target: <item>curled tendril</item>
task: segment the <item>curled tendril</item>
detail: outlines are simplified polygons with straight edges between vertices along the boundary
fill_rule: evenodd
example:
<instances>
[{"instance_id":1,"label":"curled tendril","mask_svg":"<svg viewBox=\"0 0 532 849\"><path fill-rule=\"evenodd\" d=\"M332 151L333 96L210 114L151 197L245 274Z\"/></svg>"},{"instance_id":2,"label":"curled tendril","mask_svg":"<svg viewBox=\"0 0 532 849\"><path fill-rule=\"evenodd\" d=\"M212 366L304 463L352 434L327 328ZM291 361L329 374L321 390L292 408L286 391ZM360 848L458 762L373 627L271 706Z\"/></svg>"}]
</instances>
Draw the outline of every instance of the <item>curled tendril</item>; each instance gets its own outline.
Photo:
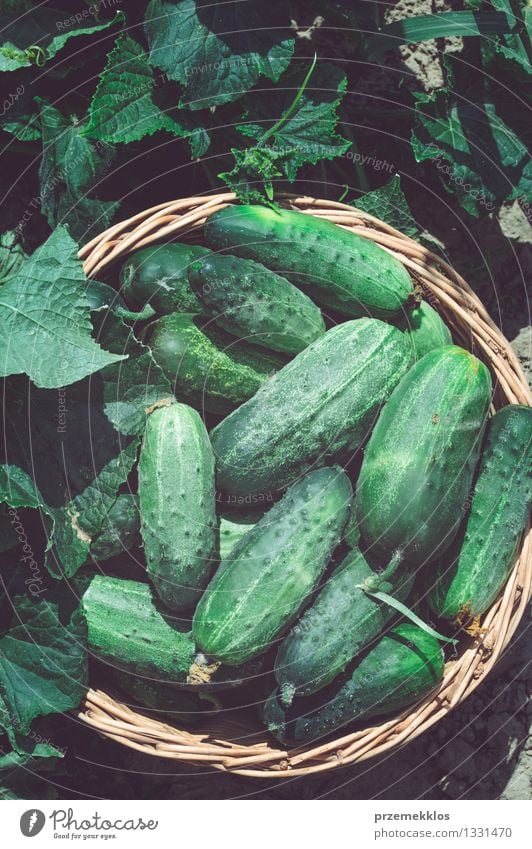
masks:
<instances>
[{"instance_id":1,"label":"curled tendril","mask_svg":"<svg viewBox=\"0 0 532 849\"><path fill-rule=\"evenodd\" d=\"M33 62L38 67L43 67L47 59L47 54L44 48L37 45L33 45L28 47L25 52L29 60Z\"/></svg>"}]
</instances>

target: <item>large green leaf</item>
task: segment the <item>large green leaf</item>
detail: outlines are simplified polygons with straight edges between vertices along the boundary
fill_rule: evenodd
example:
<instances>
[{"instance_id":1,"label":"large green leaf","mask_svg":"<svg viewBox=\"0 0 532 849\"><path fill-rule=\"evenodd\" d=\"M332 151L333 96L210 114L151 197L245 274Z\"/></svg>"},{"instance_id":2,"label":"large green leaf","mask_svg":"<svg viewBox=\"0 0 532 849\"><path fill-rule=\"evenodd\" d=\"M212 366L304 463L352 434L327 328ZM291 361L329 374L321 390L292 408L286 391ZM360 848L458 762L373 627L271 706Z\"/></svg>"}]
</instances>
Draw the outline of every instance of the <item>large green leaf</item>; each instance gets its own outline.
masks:
<instances>
[{"instance_id":1,"label":"large green leaf","mask_svg":"<svg viewBox=\"0 0 532 849\"><path fill-rule=\"evenodd\" d=\"M113 148L101 142L95 145L85 136L78 122L61 114L57 109L43 103L41 111L41 123L43 143L43 154L39 173L41 188L41 209L52 228L59 224L67 224L73 237L80 242L85 242L93 235L109 226L119 204L113 201L101 201L93 197L94 187L110 167L114 153Z\"/></svg>"},{"instance_id":2,"label":"large green leaf","mask_svg":"<svg viewBox=\"0 0 532 849\"><path fill-rule=\"evenodd\" d=\"M3 716L0 721L10 736L28 734L31 724L37 717L70 710L77 707L87 687L86 625L79 609L78 601L69 589L52 581L38 601L25 594L10 596L4 606L11 610L8 619L3 620L3 635L0 639L0 696L4 707Z\"/></svg>"},{"instance_id":3,"label":"large green leaf","mask_svg":"<svg viewBox=\"0 0 532 849\"><path fill-rule=\"evenodd\" d=\"M115 503L119 488L127 479L136 460L140 439L135 439L104 467L88 487L65 507L53 510L54 522L53 532L50 536L46 558L47 569L55 578L72 577L84 565L88 558L92 538L101 532L109 511Z\"/></svg>"},{"instance_id":4,"label":"large green leaf","mask_svg":"<svg viewBox=\"0 0 532 849\"><path fill-rule=\"evenodd\" d=\"M380 188L367 193L358 198L352 205L382 220L409 236L417 235L419 229L413 217L402 189L399 175L395 174L390 181Z\"/></svg>"},{"instance_id":5,"label":"large green leaf","mask_svg":"<svg viewBox=\"0 0 532 849\"><path fill-rule=\"evenodd\" d=\"M0 504L6 505L0 515L0 551L7 551L22 545L22 560L29 568L28 577L29 583L35 576L30 567L34 565L40 572L33 549L29 541L29 531L26 521L26 511L19 512L20 508L29 508L29 510L38 510L45 516L44 520L50 533L53 527L53 515L46 505L32 478L22 469L15 465L4 464L0 466Z\"/></svg>"},{"instance_id":6,"label":"large green leaf","mask_svg":"<svg viewBox=\"0 0 532 849\"><path fill-rule=\"evenodd\" d=\"M204 0L181 0L177 2L151 0L146 11L145 29L150 49L150 63L184 86L182 104L194 111L238 100L256 83L261 75L276 82L287 67L293 54L294 42L287 28L287 8L283 0L271 0L266 4L260 0L252 0L215 3Z\"/></svg>"},{"instance_id":7,"label":"large green leaf","mask_svg":"<svg viewBox=\"0 0 532 849\"><path fill-rule=\"evenodd\" d=\"M30 10L15 9L9 14L0 14L0 71L14 71L32 64L42 65L57 54L71 38L97 33L125 20L123 13L119 10L111 21L91 21L90 13L74 16L69 12L40 5Z\"/></svg>"},{"instance_id":8,"label":"large green leaf","mask_svg":"<svg viewBox=\"0 0 532 849\"><path fill-rule=\"evenodd\" d=\"M101 76L89 108L89 122L83 131L84 135L109 143L129 143L161 131L166 131L176 136L192 139L192 145L198 129L192 126L189 115L174 108L169 110L161 109L154 99L158 80L148 61L148 57L142 46L126 33L122 33L118 38L114 49L109 53L105 70ZM195 156L204 153L208 145L208 139L206 145L202 145L200 150L194 149Z\"/></svg>"},{"instance_id":9,"label":"large green leaf","mask_svg":"<svg viewBox=\"0 0 532 849\"><path fill-rule=\"evenodd\" d=\"M430 94L416 94L415 125L412 138L412 146L417 162L432 160L446 189L455 192L462 206L470 215L477 216L491 212L504 201L519 197L529 197L532 189L532 164L526 145L500 115L497 103L487 99L466 100L441 89Z\"/></svg>"},{"instance_id":10,"label":"large green leaf","mask_svg":"<svg viewBox=\"0 0 532 849\"><path fill-rule=\"evenodd\" d=\"M89 304L84 292L86 280L81 263L77 257L77 245L61 225L4 283L0 289L0 376L27 373L37 386L51 388L70 384L124 357L103 351L92 337Z\"/></svg>"},{"instance_id":11,"label":"large green leaf","mask_svg":"<svg viewBox=\"0 0 532 849\"><path fill-rule=\"evenodd\" d=\"M39 509L43 507L43 500L34 483L28 474L18 467L13 465L4 464L0 466L0 503L5 503L14 508L25 507L35 509Z\"/></svg>"},{"instance_id":12,"label":"large green leaf","mask_svg":"<svg viewBox=\"0 0 532 849\"><path fill-rule=\"evenodd\" d=\"M107 416L117 430L124 435L143 434L148 408L161 400L174 397L171 384L153 358L150 348L146 346L136 339L132 329L117 316L107 313L102 317L97 330L97 338L105 348L118 355L128 355L125 361L107 367L99 373L103 384L104 408Z\"/></svg>"}]
</instances>

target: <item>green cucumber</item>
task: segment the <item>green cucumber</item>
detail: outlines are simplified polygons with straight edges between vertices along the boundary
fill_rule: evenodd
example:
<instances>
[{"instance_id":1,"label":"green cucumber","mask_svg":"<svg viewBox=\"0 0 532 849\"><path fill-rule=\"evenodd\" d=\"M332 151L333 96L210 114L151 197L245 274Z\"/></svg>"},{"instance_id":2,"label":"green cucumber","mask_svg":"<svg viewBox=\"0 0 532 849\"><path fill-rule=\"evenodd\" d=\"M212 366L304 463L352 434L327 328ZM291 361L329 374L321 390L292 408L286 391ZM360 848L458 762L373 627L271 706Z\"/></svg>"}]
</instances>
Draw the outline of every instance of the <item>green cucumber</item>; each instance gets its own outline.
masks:
<instances>
[{"instance_id":1,"label":"green cucumber","mask_svg":"<svg viewBox=\"0 0 532 849\"><path fill-rule=\"evenodd\" d=\"M358 523L354 502L353 502L344 532L344 541L349 549L357 549L360 545L360 529Z\"/></svg>"},{"instance_id":2,"label":"green cucumber","mask_svg":"<svg viewBox=\"0 0 532 849\"><path fill-rule=\"evenodd\" d=\"M262 386L254 396L214 428L211 437L217 461L218 486L221 490L239 496L281 490L315 465L324 465L336 459L344 460L357 450L371 428L380 406L391 393L411 363L411 347L405 335L396 328L379 320L363 318L337 325L298 355Z\"/></svg>"},{"instance_id":3,"label":"green cucumber","mask_svg":"<svg viewBox=\"0 0 532 849\"><path fill-rule=\"evenodd\" d=\"M160 598L173 610L181 610L193 606L198 600L209 579L214 564L215 520L214 458L205 427L197 412L184 404L172 403L154 410L148 416L138 466L138 489L141 519L141 532L144 545L148 574Z\"/></svg>"},{"instance_id":4,"label":"green cucumber","mask_svg":"<svg viewBox=\"0 0 532 849\"><path fill-rule=\"evenodd\" d=\"M486 366L465 350L456 346L445 346L426 354L403 378L384 407L366 447L356 490L356 509L362 537L378 557L389 558L400 548L406 559L419 564L435 559L450 545L459 527L477 461L491 397L491 378Z\"/></svg>"},{"instance_id":5,"label":"green cucumber","mask_svg":"<svg viewBox=\"0 0 532 849\"><path fill-rule=\"evenodd\" d=\"M104 561L129 550L139 542L140 519L137 496L131 494L119 494L107 515L100 533L92 539L90 549L90 558L98 562Z\"/></svg>"},{"instance_id":6,"label":"green cucumber","mask_svg":"<svg viewBox=\"0 0 532 849\"><path fill-rule=\"evenodd\" d=\"M316 302L353 318L369 315L378 318L390 318L413 300L414 293L412 279L403 265L393 256L371 240L352 233L322 218L294 211L258 206L225 207L207 219L205 231L207 244L218 250L225 249L242 257L255 260L284 276L305 290Z\"/></svg>"},{"instance_id":7,"label":"green cucumber","mask_svg":"<svg viewBox=\"0 0 532 849\"><path fill-rule=\"evenodd\" d=\"M154 358L173 385L176 397L199 408L222 415L228 413L253 396L268 377L282 366L285 360L278 355L259 350L213 326L201 327L199 318L191 314L175 313L160 318L150 326L149 344Z\"/></svg>"},{"instance_id":8,"label":"green cucumber","mask_svg":"<svg viewBox=\"0 0 532 849\"><path fill-rule=\"evenodd\" d=\"M371 569L361 551L354 548L333 572L316 598L280 645L275 662L275 676L280 688L282 703L289 705L294 697L312 694L320 690L341 674L354 657L379 634L395 614L394 609L366 594L363 588L365 582L372 581L374 586L402 601L406 600L414 581L413 568L395 561L380 575Z\"/></svg>"},{"instance_id":9,"label":"green cucumber","mask_svg":"<svg viewBox=\"0 0 532 849\"><path fill-rule=\"evenodd\" d=\"M225 560L240 539L254 527L264 514L264 510L252 511L235 511L224 515L220 515L218 535L218 548L220 560Z\"/></svg>"},{"instance_id":10,"label":"green cucumber","mask_svg":"<svg viewBox=\"0 0 532 849\"><path fill-rule=\"evenodd\" d=\"M419 360L427 353L436 348L452 344L451 332L437 311L424 300L419 305L393 321L394 325L408 334L413 346L414 360Z\"/></svg>"},{"instance_id":11,"label":"green cucumber","mask_svg":"<svg viewBox=\"0 0 532 849\"><path fill-rule=\"evenodd\" d=\"M430 606L436 615L463 625L474 624L474 619L485 612L500 592L514 563L520 539L528 519L532 495L532 408L519 405L509 405L498 411L490 421L472 497L470 511L459 536L446 557L441 559L427 577L427 584L430 589L428 599Z\"/></svg>"},{"instance_id":12,"label":"green cucumber","mask_svg":"<svg viewBox=\"0 0 532 849\"><path fill-rule=\"evenodd\" d=\"M298 353L325 332L325 324L320 310L307 296L288 281L256 262L228 255L213 253L192 264L189 277L193 291L217 324L228 332L251 343L265 348L290 354Z\"/></svg>"},{"instance_id":13,"label":"green cucumber","mask_svg":"<svg viewBox=\"0 0 532 849\"><path fill-rule=\"evenodd\" d=\"M356 720L369 720L379 716L394 713L420 700L433 690L442 679L444 668L443 653L437 640L413 624L399 624L388 633L357 662L346 682L320 695L320 699L327 698L316 707L315 699L303 699L295 702L290 712L283 709L276 690L270 697L264 706L264 719L269 731L282 741L291 741L298 745L310 743Z\"/></svg>"},{"instance_id":14,"label":"green cucumber","mask_svg":"<svg viewBox=\"0 0 532 849\"><path fill-rule=\"evenodd\" d=\"M169 682L186 682L196 652L193 638L188 623L175 619L169 614L163 613L148 584L106 576L96 575L91 581L82 598L82 609L87 623L89 655L107 663L114 669Z\"/></svg>"},{"instance_id":15,"label":"green cucumber","mask_svg":"<svg viewBox=\"0 0 532 849\"><path fill-rule=\"evenodd\" d=\"M120 293L130 307L142 308L146 305L151 306L156 313L165 314L177 311L183 312L202 313L204 309L192 291L188 278L188 273L191 263L208 253L208 249L200 246L180 243L171 243L149 246L135 252L126 260L120 272Z\"/></svg>"},{"instance_id":16,"label":"green cucumber","mask_svg":"<svg viewBox=\"0 0 532 849\"><path fill-rule=\"evenodd\" d=\"M339 467L320 469L310 473L293 485L284 496L239 542L219 568L198 605L193 620L193 633L198 645L207 656L231 665L240 664L264 652L290 625L309 596L317 586L333 550L340 540L352 493L349 479Z\"/></svg>"}]
</instances>

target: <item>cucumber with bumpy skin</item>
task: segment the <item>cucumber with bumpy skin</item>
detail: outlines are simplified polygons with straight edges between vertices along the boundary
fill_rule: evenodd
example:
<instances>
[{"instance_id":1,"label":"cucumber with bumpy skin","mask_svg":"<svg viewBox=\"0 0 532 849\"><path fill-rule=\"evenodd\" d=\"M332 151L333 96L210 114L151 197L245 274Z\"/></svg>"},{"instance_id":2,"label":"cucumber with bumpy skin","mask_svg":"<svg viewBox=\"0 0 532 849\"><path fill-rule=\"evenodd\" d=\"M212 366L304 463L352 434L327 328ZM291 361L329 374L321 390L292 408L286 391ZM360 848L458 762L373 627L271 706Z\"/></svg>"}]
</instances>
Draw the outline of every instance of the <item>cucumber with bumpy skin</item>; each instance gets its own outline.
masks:
<instances>
[{"instance_id":1,"label":"cucumber with bumpy skin","mask_svg":"<svg viewBox=\"0 0 532 849\"><path fill-rule=\"evenodd\" d=\"M362 587L368 583L402 601L406 600L414 581L413 569L396 558L380 575L371 568L360 550L353 549L333 572L313 602L280 645L275 662L275 676L280 688L282 703L289 705L293 698L318 692L340 674L357 654L375 637L379 634L395 614L394 609L367 594Z\"/></svg>"},{"instance_id":2,"label":"cucumber with bumpy skin","mask_svg":"<svg viewBox=\"0 0 532 849\"><path fill-rule=\"evenodd\" d=\"M393 321L394 325L406 333L411 341L415 360L419 360L427 353L439 347L452 344L451 332L437 311L424 300L419 305Z\"/></svg>"},{"instance_id":3,"label":"cucumber with bumpy skin","mask_svg":"<svg viewBox=\"0 0 532 849\"><path fill-rule=\"evenodd\" d=\"M225 560L240 539L254 527L264 514L264 510L254 511L228 513L220 515L218 535L219 560Z\"/></svg>"},{"instance_id":4,"label":"cucumber with bumpy skin","mask_svg":"<svg viewBox=\"0 0 532 849\"><path fill-rule=\"evenodd\" d=\"M228 255L213 253L192 264L189 277L193 291L217 324L228 332L246 341L265 348L290 354L297 353L325 333L325 324L319 308L302 292L285 279L256 262Z\"/></svg>"},{"instance_id":5,"label":"cucumber with bumpy skin","mask_svg":"<svg viewBox=\"0 0 532 849\"><path fill-rule=\"evenodd\" d=\"M219 568L198 605L193 620L193 631L197 644L207 656L231 665L240 664L264 652L290 625L307 599L317 586L333 550L340 540L352 493L349 479L339 467L332 467L311 472L291 487L284 496L240 541Z\"/></svg>"},{"instance_id":6,"label":"cucumber with bumpy skin","mask_svg":"<svg viewBox=\"0 0 532 849\"><path fill-rule=\"evenodd\" d=\"M285 360L278 355L258 349L233 337L211 324L201 327L199 317L190 314L175 313L162 317L150 326L149 346L156 361L172 384L177 398L212 413L227 414L254 395L263 383L284 364Z\"/></svg>"},{"instance_id":7,"label":"cucumber with bumpy skin","mask_svg":"<svg viewBox=\"0 0 532 849\"><path fill-rule=\"evenodd\" d=\"M372 241L318 217L284 209L245 205L224 208L207 219L205 231L207 243L218 250L224 250L261 263L303 288L317 303L330 307L348 317L372 316L378 318L390 318L412 301L414 296L413 283L406 269L396 258Z\"/></svg>"},{"instance_id":8,"label":"cucumber with bumpy skin","mask_svg":"<svg viewBox=\"0 0 532 849\"><path fill-rule=\"evenodd\" d=\"M148 415L138 466L138 490L141 518L141 532L144 545L148 574L162 600L173 610L181 610L193 606L198 600L209 579L214 563L215 525L214 457L204 424L197 412L184 404L172 403L154 410Z\"/></svg>"},{"instance_id":9,"label":"cucumber with bumpy skin","mask_svg":"<svg viewBox=\"0 0 532 849\"><path fill-rule=\"evenodd\" d=\"M213 429L211 437L217 460L217 478L219 487L226 492L240 496L281 490L314 466L346 459L357 450L369 432L380 407L390 394L411 363L411 347L405 335L396 328L379 320L363 318L337 325L298 355L259 389L255 395Z\"/></svg>"},{"instance_id":10,"label":"cucumber with bumpy skin","mask_svg":"<svg viewBox=\"0 0 532 849\"><path fill-rule=\"evenodd\" d=\"M382 411L366 447L356 490L356 510L362 537L378 556L389 559L397 549L402 549L405 559L420 564L435 559L450 545L459 527L478 457L491 398L491 378L486 366L465 350L456 346L445 346L432 351L415 364L397 386Z\"/></svg>"},{"instance_id":11,"label":"cucumber with bumpy skin","mask_svg":"<svg viewBox=\"0 0 532 849\"><path fill-rule=\"evenodd\" d=\"M519 542L529 515L532 493L532 408L520 405L509 405L498 411L490 420L472 498L470 511L461 533L448 554L437 563L427 578L429 604L436 615L467 627L474 626L474 620L485 611L496 598L504 584L514 562Z\"/></svg>"},{"instance_id":12,"label":"cucumber with bumpy skin","mask_svg":"<svg viewBox=\"0 0 532 849\"><path fill-rule=\"evenodd\" d=\"M366 721L375 717L395 712L416 702L428 694L442 679L444 667L443 653L437 640L417 626L410 624L399 624L388 633L356 663L347 681L320 694L320 702L317 707L314 699L296 700L289 712L283 708L278 698L278 691L273 692L265 705L263 715L268 730L282 742L290 741L298 745L310 743L356 720L362 719Z\"/></svg>"},{"instance_id":13,"label":"cucumber with bumpy skin","mask_svg":"<svg viewBox=\"0 0 532 849\"><path fill-rule=\"evenodd\" d=\"M186 682L196 652L193 638L188 623L163 612L148 584L106 576L96 575L91 581L82 598L82 609L87 623L89 654L109 664L112 668L155 679L173 682Z\"/></svg>"},{"instance_id":14,"label":"cucumber with bumpy skin","mask_svg":"<svg viewBox=\"0 0 532 849\"><path fill-rule=\"evenodd\" d=\"M120 293L130 307L142 308L146 305L151 306L156 313L165 314L176 311L202 313L203 308L192 291L188 277L189 269L192 262L210 252L201 246L178 243L166 244L149 246L135 252L125 261L120 273Z\"/></svg>"}]
</instances>

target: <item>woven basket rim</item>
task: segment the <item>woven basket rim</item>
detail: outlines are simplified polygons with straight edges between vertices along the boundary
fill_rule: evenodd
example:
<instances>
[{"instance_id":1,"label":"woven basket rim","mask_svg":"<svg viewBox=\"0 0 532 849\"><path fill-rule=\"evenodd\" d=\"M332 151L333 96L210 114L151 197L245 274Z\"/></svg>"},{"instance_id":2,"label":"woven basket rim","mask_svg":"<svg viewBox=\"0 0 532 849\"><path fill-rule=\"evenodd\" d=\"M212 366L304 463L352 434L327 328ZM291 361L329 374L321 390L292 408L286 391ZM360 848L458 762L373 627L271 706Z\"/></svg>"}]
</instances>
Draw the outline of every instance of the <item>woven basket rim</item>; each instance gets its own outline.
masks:
<instances>
[{"instance_id":1,"label":"woven basket rim","mask_svg":"<svg viewBox=\"0 0 532 849\"><path fill-rule=\"evenodd\" d=\"M78 719L107 738L149 755L249 777L281 779L310 775L384 755L412 741L466 699L487 676L510 641L525 610L532 588L532 531L529 525L523 536L515 564L501 594L481 619L482 628L457 657L446 662L443 681L431 694L399 714L376 725L339 736L324 743L291 750L282 748L262 728L258 742L242 742L242 725L225 723L225 730L187 731L136 711L101 690L89 689ZM475 352L490 368L496 388L492 410L513 402L532 406L530 389L514 351L467 282L441 257L380 219L344 203L286 193L275 198L283 206L325 218L379 244L402 261L432 306L443 314L452 331L454 340ZM79 252L87 276L95 276L140 247L178 237L188 239L195 237L211 214L238 200L232 191L164 202L114 225L88 242Z\"/></svg>"}]
</instances>

